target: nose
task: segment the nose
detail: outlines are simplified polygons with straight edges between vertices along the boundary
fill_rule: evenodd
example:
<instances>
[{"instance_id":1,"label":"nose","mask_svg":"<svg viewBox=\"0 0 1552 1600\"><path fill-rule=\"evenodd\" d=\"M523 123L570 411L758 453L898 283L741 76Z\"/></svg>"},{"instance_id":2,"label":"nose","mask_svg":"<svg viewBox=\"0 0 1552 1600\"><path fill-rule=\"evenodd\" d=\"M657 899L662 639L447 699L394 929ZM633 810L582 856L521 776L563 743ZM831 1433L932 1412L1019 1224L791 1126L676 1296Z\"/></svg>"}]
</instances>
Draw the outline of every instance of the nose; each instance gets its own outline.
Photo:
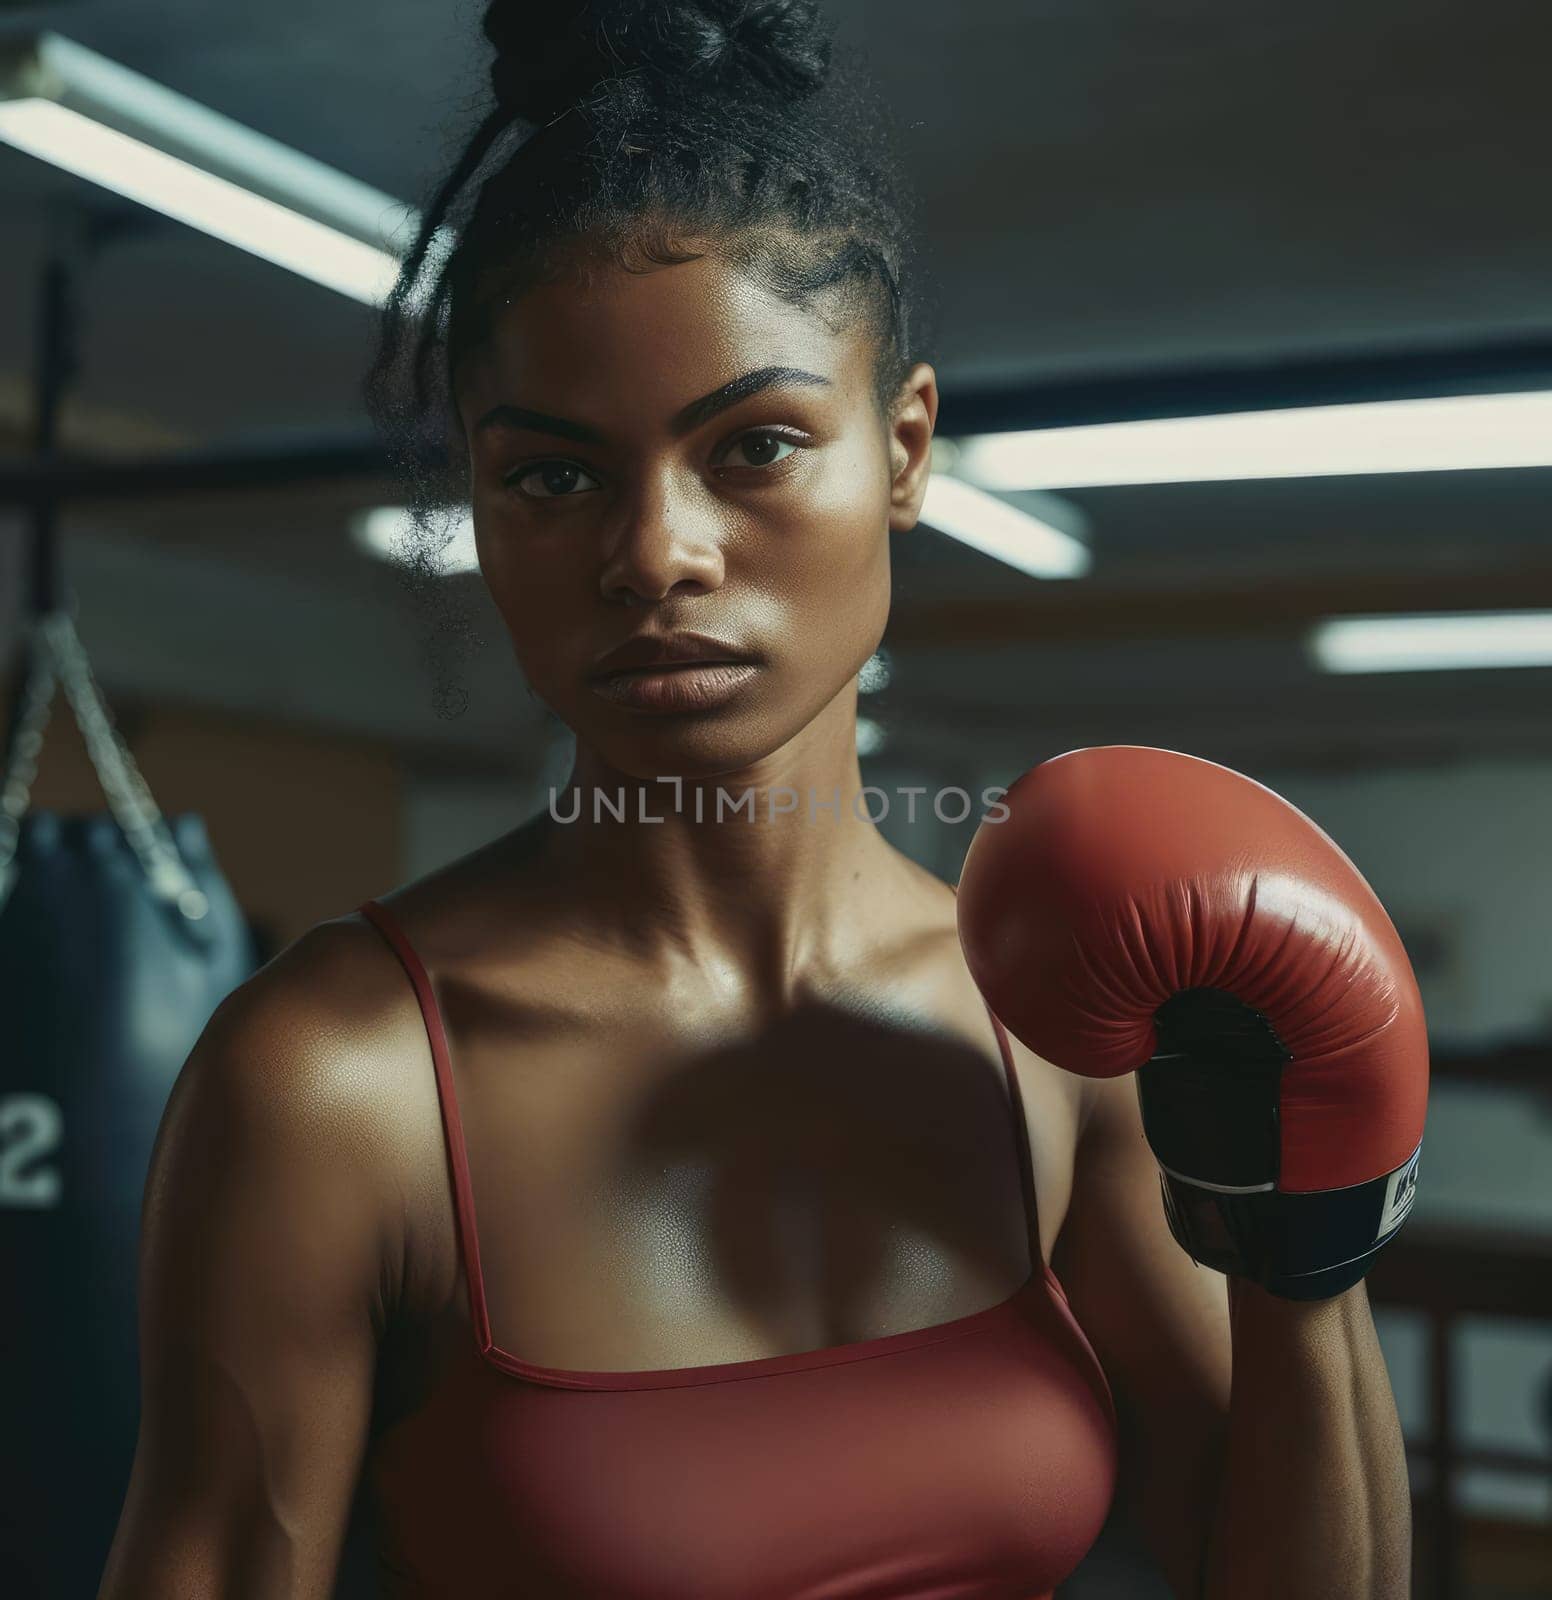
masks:
<instances>
[{"instance_id":1,"label":"nose","mask_svg":"<svg viewBox=\"0 0 1552 1600\"><path fill-rule=\"evenodd\" d=\"M686 503L686 496L673 494L667 484L659 479L643 485L625 512L616 537L600 573L600 590L607 601L627 605L655 603L671 595L710 592L720 587L726 572L716 521L709 508Z\"/></svg>"}]
</instances>

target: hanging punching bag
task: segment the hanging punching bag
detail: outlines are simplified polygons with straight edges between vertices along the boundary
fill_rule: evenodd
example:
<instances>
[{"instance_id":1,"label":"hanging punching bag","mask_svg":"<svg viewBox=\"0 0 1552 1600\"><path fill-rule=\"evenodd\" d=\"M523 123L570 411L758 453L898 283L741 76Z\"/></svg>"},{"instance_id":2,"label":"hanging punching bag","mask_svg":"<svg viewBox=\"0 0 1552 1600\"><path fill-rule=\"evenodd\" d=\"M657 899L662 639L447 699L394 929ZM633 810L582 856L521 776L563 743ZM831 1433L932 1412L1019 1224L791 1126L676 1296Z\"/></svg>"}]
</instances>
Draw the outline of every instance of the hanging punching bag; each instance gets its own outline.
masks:
<instances>
[{"instance_id":1,"label":"hanging punching bag","mask_svg":"<svg viewBox=\"0 0 1552 1600\"><path fill-rule=\"evenodd\" d=\"M113 724L68 615L56 612L34 621L0 775L0 1263L5 1273L0 1335L0 1594L12 1600L70 1600L95 1594L124 1498L139 1420L135 1293L140 1206L154 1134L174 1078L216 1004L255 969L251 936L196 816L162 817ZM109 804L107 814L79 817L26 812L28 791L56 682L63 687Z\"/></svg>"}]
</instances>

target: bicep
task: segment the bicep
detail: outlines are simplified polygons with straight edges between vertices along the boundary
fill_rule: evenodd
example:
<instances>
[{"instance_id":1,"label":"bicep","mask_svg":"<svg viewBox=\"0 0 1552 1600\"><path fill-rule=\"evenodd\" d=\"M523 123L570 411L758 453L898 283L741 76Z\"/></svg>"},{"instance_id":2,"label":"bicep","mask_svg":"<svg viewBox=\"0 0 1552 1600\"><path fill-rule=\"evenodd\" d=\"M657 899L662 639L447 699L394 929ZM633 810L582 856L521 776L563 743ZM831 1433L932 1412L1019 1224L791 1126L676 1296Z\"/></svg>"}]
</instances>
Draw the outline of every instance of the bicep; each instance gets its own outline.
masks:
<instances>
[{"instance_id":1,"label":"bicep","mask_svg":"<svg viewBox=\"0 0 1552 1600\"><path fill-rule=\"evenodd\" d=\"M283 1004L239 995L213 1021L179 1078L160 1133L146 1194L140 1262L142 1423L129 1489L101 1592L102 1600L130 1600L153 1594L203 1599L237 1591L257 1597L325 1596L330 1589L369 1426L384 1234L372 1176L372 1138L342 1077L338 1043L316 1035L297 1043Z\"/></svg>"},{"instance_id":2,"label":"bicep","mask_svg":"<svg viewBox=\"0 0 1552 1600\"><path fill-rule=\"evenodd\" d=\"M1117 1402L1121 1457L1117 1499L1182 1600L1195 1596L1220 1484L1227 1434L1231 1357L1226 1278L1195 1263L1170 1235L1163 1208L1156 1162L1145 1140L1133 1077L1088 1082L1068 1213L1052 1255L1075 1316L1099 1355Z\"/></svg>"}]
</instances>

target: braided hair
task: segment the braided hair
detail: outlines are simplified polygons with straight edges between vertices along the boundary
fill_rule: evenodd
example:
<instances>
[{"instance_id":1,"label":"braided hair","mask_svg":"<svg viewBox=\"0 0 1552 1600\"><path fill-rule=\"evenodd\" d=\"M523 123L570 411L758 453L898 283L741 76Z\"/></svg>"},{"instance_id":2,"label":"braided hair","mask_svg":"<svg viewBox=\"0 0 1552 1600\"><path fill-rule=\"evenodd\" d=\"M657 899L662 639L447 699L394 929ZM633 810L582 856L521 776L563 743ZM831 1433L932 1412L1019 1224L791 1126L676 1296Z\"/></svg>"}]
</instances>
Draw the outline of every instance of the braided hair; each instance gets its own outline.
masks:
<instances>
[{"instance_id":1,"label":"braided hair","mask_svg":"<svg viewBox=\"0 0 1552 1600\"><path fill-rule=\"evenodd\" d=\"M822 304L833 328L861 320L875 341L873 399L882 417L926 345L932 307L918 255L914 199L898 163L893 121L859 57L836 46L814 0L489 0L482 31L497 52L489 73L494 102L433 194L381 314L363 395L402 481L408 516L399 569L440 625L430 641L439 713L456 716L462 692L448 681L451 655L478 640L460 594L440 580L443 551L468 500L467 457L452 397L458 360L485 338L497 307L536 284L610 265L639 273L717 253L763 288L800 309Z\"/></svg>"}]
</instances>

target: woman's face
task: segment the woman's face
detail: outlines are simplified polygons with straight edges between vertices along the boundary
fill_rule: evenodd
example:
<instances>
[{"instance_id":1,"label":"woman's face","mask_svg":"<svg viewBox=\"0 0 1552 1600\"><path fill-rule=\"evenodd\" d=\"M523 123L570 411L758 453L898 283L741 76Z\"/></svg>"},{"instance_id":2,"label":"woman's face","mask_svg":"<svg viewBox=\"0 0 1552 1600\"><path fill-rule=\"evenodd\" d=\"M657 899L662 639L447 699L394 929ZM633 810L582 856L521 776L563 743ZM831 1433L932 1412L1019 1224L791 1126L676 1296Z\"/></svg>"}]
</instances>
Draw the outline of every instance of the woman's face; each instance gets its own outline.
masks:
<instances>
[{"instance_id":1,"label":"woman's face","mask_svg":"<svg viewBox=\"0 0 1552 1600\"><path fill-rule=\"evenodd\" d=\"M781 748L844 692L883 634L890 602L889 534L915 526L925 488L937 395L931 367L917 365L896 418L886 425L872 401L873 348L864 330L832 332L820 316L788 306L712 255L638 275L613 266L531 289L499 311L488 339L459 365L456 397L470 451L473 516L482 571L532 689L613 769L637 776L706 776L743 769ZM742 667L671 668L647 678L599 679L599 658L635 637L705 634L748 660Z\"/></svg>"}]
</instances>

